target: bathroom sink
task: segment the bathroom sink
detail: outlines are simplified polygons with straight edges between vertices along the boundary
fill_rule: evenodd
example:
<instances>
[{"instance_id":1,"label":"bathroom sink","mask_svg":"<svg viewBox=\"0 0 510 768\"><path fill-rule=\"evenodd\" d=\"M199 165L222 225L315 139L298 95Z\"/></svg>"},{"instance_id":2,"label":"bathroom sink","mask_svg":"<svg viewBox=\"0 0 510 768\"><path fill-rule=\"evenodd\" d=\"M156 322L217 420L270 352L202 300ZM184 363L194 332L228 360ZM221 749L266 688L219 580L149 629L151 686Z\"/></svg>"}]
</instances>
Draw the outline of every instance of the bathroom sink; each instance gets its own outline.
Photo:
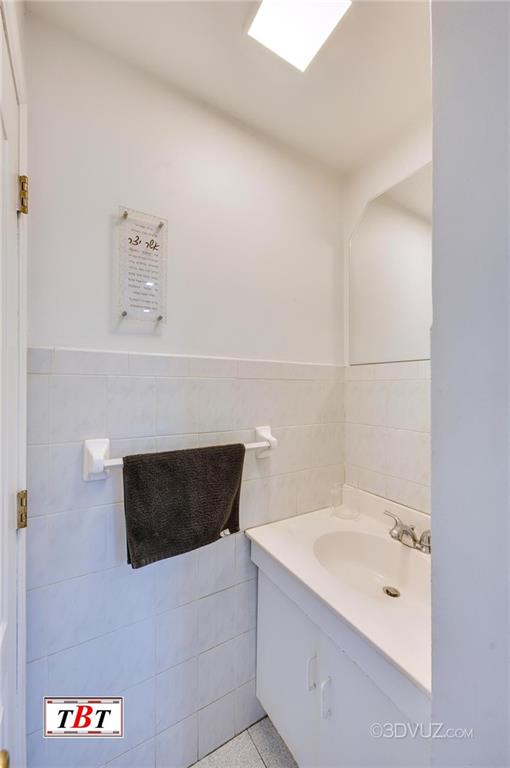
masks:
<instances>
[{"instance_id":1,"label":"bathroom sink","mask_svg":"<svg viewBox=\"0 0 510 768\"><path fill-rule=\"evenodd\" d=\"M318 537L314 544L314 554L323 567L343 583L374 598L397 602L395 598L400 598L422 601L427 593L426 584L426 571L421 560L424 556L396 541L367 533L368 532L342 531L329 532Z\"/></svg>"},{"instance_id":2,"label":"bathroom sink","mask_svg":"<svg viewBox=\"0 0 510 768\"><path fill-rule=\"evenodd\" d=\"M373 495L344 486L344 505L338 510L326 508L248 530L248 535L252 542L252 559L278 586L281 581L283 591L289 589L289 574L295 577L295 590L303 584L302 608L309 617L317 609L317 616L322 616L322 610L331 611L332 622L337 617L366 638L424 691L430 692L431 678L430 556L392 539L389 534L391 526L385 513L389 502ZM394 504L389 508L402 519L422 531L428 527L429 519L421 513ZM343 633L343 623L336 625L335 632ZM334 631L328 622L328 632Z\"/></svg>"}]
</instances>

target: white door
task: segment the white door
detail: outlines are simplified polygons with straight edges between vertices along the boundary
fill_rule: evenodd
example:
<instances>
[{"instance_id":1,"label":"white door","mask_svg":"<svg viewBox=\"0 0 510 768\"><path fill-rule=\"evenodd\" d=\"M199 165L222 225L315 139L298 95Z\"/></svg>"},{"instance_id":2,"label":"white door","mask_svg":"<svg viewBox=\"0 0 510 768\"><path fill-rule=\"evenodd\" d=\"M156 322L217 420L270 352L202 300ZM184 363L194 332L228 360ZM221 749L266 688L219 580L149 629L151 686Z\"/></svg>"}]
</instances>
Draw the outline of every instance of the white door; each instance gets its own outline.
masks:
<instances>
[{"instance_id":1,"label":"white door","mask_svg":"<svg viewBox=\"0 0 510 768\"><path fill-rule=\"evenodd\" d=\"M298 606L279 590L260 570L258 584L257 669L256 690L257 696L301 768L316 768L318 707L318 655L319 631Z\"/></svg>"},{"instance_id":2,"label":"white door","mask_svg":"<svg viewBox=\"0 0 510 768\"><path fill-rule=\"evenodd\" d=\"M20 88L14 73L17 40L12 40L13 9L1 4L2 26L0 41L0 126L1 136L0 169L1 182L0 191L1 232L0 245L0 526L0 749L10 752L11 768L22 768L25 763L24 733L25 729L25 620L24 616L25 572L25 530L17 530L17 492L25 487L26 420L25 416L26 388L24 296L25 274L23 255L24 214L18 213L22 110L20 106Z\"/></svg>"},{"instance_id":3,"label":"white door","mask_svg":"<svg viewBox=\"0 0 510 768\"><path fill-rule=\"evenodd\" d=\"M407 735L405 730L408 720L364 672L325 634L321 632L319 654L319 689L320 705L319 756L316 763L324 768L423 768L430 765L429 742L425 739L412 737L412 731ZM386 724L397 724L396 729L397 736L393 738L381 737L377 728Z\"/></svg>"}]
</instances>

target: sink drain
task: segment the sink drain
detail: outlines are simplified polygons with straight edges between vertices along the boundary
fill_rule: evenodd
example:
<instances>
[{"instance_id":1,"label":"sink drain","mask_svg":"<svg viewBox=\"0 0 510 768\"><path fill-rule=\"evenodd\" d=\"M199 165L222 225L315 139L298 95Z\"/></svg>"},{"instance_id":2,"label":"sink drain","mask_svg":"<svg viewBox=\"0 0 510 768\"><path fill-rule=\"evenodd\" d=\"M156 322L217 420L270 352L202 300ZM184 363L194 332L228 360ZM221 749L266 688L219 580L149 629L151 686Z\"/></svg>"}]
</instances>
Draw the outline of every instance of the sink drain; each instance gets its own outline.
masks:
<instances>
[{"instance_id":1,"label":"sink drain","mask_svg":"<svg viewBox=\"0 0 510 768\"><path fill-rule=\"evenodd\" d=\"M388 596L393 597L391 598L396 598L400 596L400 592L396 587L390 586L384 586L383 588L383 592Z\"/></svg>"}]
</instances>

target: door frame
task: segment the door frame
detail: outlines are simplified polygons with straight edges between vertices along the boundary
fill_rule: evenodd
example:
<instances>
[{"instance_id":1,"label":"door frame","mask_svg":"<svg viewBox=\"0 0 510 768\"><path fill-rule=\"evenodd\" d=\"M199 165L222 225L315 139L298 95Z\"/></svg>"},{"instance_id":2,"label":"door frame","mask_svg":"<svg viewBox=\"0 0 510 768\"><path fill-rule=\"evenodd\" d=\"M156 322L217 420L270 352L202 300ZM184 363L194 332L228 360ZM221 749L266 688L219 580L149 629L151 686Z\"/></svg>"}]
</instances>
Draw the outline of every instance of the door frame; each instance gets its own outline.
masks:
<instances>
[{"instance_id":1,"label":"door frame","mask_svg":"<svg viewBox=\"0 0 510 768\"><path fill-rule=\"evenodd\" d=\"M17 531L16 618L16 688L15 717L16 729L14 747L14 754L11 754L11 764L16 768L26 766L26 567L26 528ZM26 415L27 389L27 225L26 215L18 214L18 239L20 267L20 280L18 302L20 341L18 352L19 380L19 399L18 428L19 432L18 479L20 489L26 488L26 438L27 419ZM0 15L4 31L13 74L19 112L19 174L27 175L27 112L26 83L19 12L24 13L23 6L16 0L0 0ZM0 359L0 374L3 383L6 373L2 368Z\"/></svg>"}]
</instances>

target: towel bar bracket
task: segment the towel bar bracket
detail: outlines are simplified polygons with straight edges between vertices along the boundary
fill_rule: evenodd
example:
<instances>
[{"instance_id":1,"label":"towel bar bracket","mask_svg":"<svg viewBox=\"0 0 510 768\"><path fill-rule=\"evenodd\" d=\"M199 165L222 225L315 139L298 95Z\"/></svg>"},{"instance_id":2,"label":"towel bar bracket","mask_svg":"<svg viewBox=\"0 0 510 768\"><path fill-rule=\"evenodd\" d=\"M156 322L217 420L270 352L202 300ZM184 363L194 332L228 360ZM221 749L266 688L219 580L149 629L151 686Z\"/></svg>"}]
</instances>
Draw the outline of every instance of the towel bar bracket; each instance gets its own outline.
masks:
<instances>
[{"instance_id":1,"label":"towel bar bracket","mask_svg":"<svg viewBox=\"0 0 510 768\"><path fill-rule=\"evenodd\" d=\"M110 438L85 439L83 449L83 480L88 482L107 479L110 473L109 469L123 466L123 458L110 458ZM272 434L270 426L255 427L256 442L244 444L247 451L253 450L257 459L267 458L277 446L278 441Z\"/></svg>"}]
</instances>

